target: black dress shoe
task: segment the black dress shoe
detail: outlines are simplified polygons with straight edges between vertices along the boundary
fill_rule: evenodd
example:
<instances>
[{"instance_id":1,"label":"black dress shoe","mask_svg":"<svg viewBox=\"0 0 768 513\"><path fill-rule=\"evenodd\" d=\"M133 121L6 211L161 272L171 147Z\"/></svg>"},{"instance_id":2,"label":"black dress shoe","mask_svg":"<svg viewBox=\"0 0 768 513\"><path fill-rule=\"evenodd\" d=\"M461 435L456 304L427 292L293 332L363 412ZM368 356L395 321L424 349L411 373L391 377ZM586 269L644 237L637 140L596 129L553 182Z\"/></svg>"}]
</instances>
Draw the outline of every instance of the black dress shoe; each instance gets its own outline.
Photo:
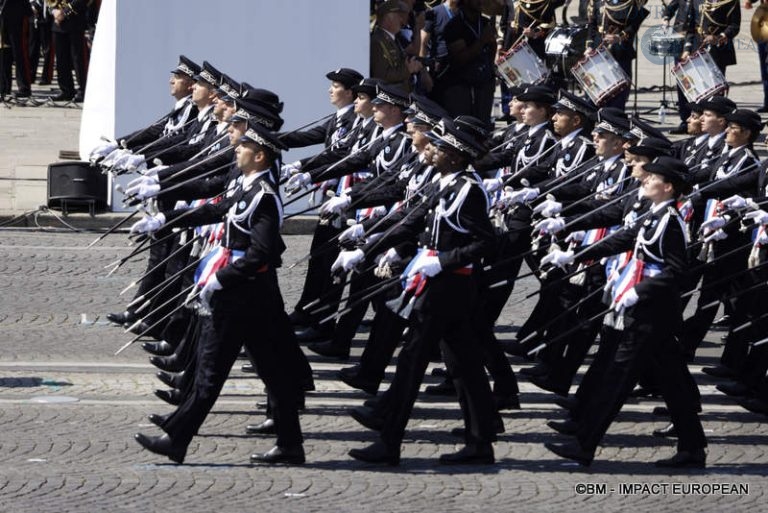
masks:
<instances>
[{"instance_id":1,"label":"black dress shoe","mask_svg":"<svg viewBox=\"0 0 768 513\"><path fill-rule=\"evenodd\" d=\"M133 312L125 311L121 313L108 313L106 317L109 321L119 325L123 325L135 322L138 318Z\"/></svg>"},{"instance_id":2,"label":"black dress shoe","mask_svg":"<svg viewBox=\"0 0 768 513\"><path fill-rule=\"evenodd\" d=\"M261 423L253 425L247 425L245 430L247 434L254 434L258 435L267 434L276 434L276 429L274 419L268 418Z\"/></svg>"},{"instance_id":3,"label":"black dress shoe","mask_svg":"<svg viewBox=\"0 0 768 513\"><path fill-rule=\"evenodd\" d=\"M573 420L567 420L563 421L548 421L547 426L556 431L562 434L569 435L575 435L580 427L579 423Z\"/></svg>"},{"instance_id":4,"label":"black dress shoe","mask_svg":"<svg viewBox=\"0 0 768 513\"><path fill-rule=\"evenodd\" d=\"M314 342L318 341L329 340L333 338L333 331L328 329L319 329L312 326L306 327L308 328L297 330L295 333L298 342L303 343Z\"/></svg>"},{"instance_id":5,"label":"black dress shoe","mask_svg":"<svg viewBox=\"0 0 768 513\"><path fill-rule=\"evenodd\" d=\"M395 466L399 465L400 459L400 451L390 448L382 441L378 441L362 449L352 449L348 452L349 456L363 462L377 464L386 464L391 466Z\"/></svg>"},{"instance_id":6,"label":"black dress shoe","mask_svg":"<svg viewBox=\"0 0 768 513\"><path fill-rule=\"evenodd\" d=\"M155 391L155 395L162 400L172 405L177 406L181 403L181 394L177 389L167 390L159 389Z\"/></svg>"},{"instance_id":7,"label":"black dress shoe","mask_svg":"<svg viewBox=\"0 0 768 513\"><path fill-rule=\"evenodd\" d=\"M673 423L669 423L668 425L663 428L654 430L653 435L654 437L665 438L675 438L678 436L676 428Z\"/></svg>"},{"instance_id":8,"label":"black dress shoe","mask_svg":"<svg viewBox=\"0 0 768 513\"><path fill-rule=\"evenodd\" d=\"M61 92L57 95L50 98L54 101L70 101L74 99L75 93L73 92Z\"/></svg>"},{"instance_id":9,"label":"black dress shoe","mask_svg":"<svg viewBox=\"0 0 768 513\"><path fill-rule=\"evenodd\" d=\"M148 420L155 425L162 428L163 424L167 420L167 416L165 415L161 415L152 413L148 415Z\"/></svg>"},{"instance_id":10,"label":"black dress shoe","mask_svg":"<svg viewBox=\"0 0 768 513\"><path fill-rule=\"evenodd\" d=\"M712 322L712 327L722 328L730 327L731 321L730 315L726 314Z\"/></svg>"},{"instance_id":11,"label":"black dress shoe","mask_svg":"<svg viewBox=\"0 0 768 513\"><path fill-rule=\"evenodd\" d=\"M350 350L349 346L343 347L339 344L333 341L325 341L323 342L318 342L307 345L307 348L311 351L322 356L339 359L340 360L348 360L350 355Z\"/></svg>"},{"instance_id":12,"label":"black dress shoe","mask_svg":"<svg viewBox=\"0 0 768 513\"><path fill-rule=\"evenodd\" d=\"M695 451L678 451L672 458L657 460L654 464L658 467L669 468L697 468L702 469L706 467L706 454L703 448Z\"/></svg>"},{"instance_id":13,"label":"black dress shoe","mask_svg":"<svg viewBox=\"0 0 768 513\"><path fill-rule=\"evenodd\" d=\"M529 376L543 376L549 373L550 369L547 365L543 363L538 364L530 367L521 368L520 373Z\"/></svg>"},{"instance_id":14,"label":"black dress shoe","mask_svg":"<svg viewBox=\"0 0 768 513\"><path fill-rule=\"evenodd\" d=\"M768 106L764 106L759 108L755 111L758 113L768 113Z\"/></svg>"},{"instance_id":15,"label":"black dress shoe","mask_svg":"<svg viewBox=\"0 0 768 513\"><path fill-rule=\"evenodd\" d=\"M551 381L548 376L539 376L535 375L529 377L529 381L533 384L543 389L557 394L561 396L568 396L569 389L556 384Z\"/></svg>"},{"instance_id":16,"label":"black dress shoe","mask_svg":"<svg viewBox=\"0 0 768 513\"><path fill-rule=\"evenodd\" d=\"M485 444L475 444L467 445L458 451L453 453L443 454L439 457L440 464L455 465L493 464L495 461L493 448L491 443Z\"/></svg>"},{"instance_id":17,"label":"black dress shoe","mask_svg":"<svg viewBox=\"0 0 768 513\"><path fill-rule=\"evenodd\" d=\"M594 457L594 453L584 450L577 442L561 443L545 443L545 447L552 452L561 457L575 461L583 466L590 466Z\"/></svg>"},{"instance_id":18,"label":"black dress shoe","mask_svg":"<svg viewBox=\"0 0 768 513\"><path fill-rule=\"evenodd\" d=\"M521 409L520 401L518 394L500 395L493 394L493 400L497 411L510 410L517 410Z\"/></svg>"},{"instance_id":19,"label":"black dress shoe","mask_svg":"<svg viewBox=\"0 0 768 513\"><path fill-rule=\"evenodd\" d=\"M501 344L504 352L510 355L520 357L530 361L534 360L532 356L528 355L528 349L517 341L508 341Z\"/></svg>"},{"instance_id":20,"label":"black dress shoe","mask_svg":"<svg viewBox=\"0 0 768 513\"><path fill-rule=\"evenodd\" d=\"M741 397L737 399L738 404L750 412L768 415L768 404L762 400L758 398L750 397Z\"/></svg>"},{"instance_id":21,"label":"black dress shoe","mask_svg":"<svg viewBox=\"0 0 768 513\"><path fill-rule=\"evenodd\" d=\"M658 416L670 416L669 411L667 407L665 406L657 406L653 408L652 414Z\"/></svg>"},{"instance_id":22,"label":"black dress shoe","mask_svg":"<svg viewBox=\"0 0 768 513\"><path fill-rule=\"evenodd\" d=\"M75 94L72 101L76 103L82 103L84 100L84 93L80 92L79 92Z\"/></svg>"},{"instance_id":23,"label":"black dress shoe","mask_svg":"<svg viewBox=\"0 0 768 513\"><path fill-rule=\"evenodd\" d=\"M565 397L561 396L557 396L552 400L555 404L567 410L572 411L577 410L579 403L578 399L574 396L567 396Z\"/></svg>"},{"instance_id":24,"label":"black dress shoe","mask_svg":"<svg viewBox=\"0 0 768 513\"><path fill-rule=\"evenodd\" d=\"M246 363L241 366L241 371L245 373L256 373L256 370L254 366L250 363Z\"/></svg>"},{"instance_id":25,"label":"black dress shoe","mask_svg":"<svg viewBox=\"0 0 768 513\"><path fill-rule=\"evenodd\" d=\"M173 355L169 357L153 356L149 358L150 363L161 370L172 372L181 372L184 368L180 360Z\"/></svg>"},{"instance_id":26,"label":"black dress shoe","mask_svg":"<svg viewBox=\"0 0 768 513\"><path fill-rule=\"evenodd\" d=\"M669 134L679 135L683 135L688 133L687 129L687 125L685 122L681 123L676 127L670 130Z\"/></svg>"},{"instance_id":27,"label":"black dress shoe","mask_svg":"<svg viewBox=\"0 0 768 513\"><path fill-rule=\"evenodd\" d=\"M442 367L436 367L431 370L431 375L435 377L440 377L444 378L449 377L449 375L446 368Z\"/></svg>"},{"instance_id":28,"label":"black dress shoe","mask_svg":"<svg viewBox=\"0 0 768 513\"><path fill-rule=\"evenodd\" d=\"M144 322L139 322L138 324L134 323L128 327L128 331L136 335L154 337L154 335L148 331L150 331L150 325Z\"/></svg>"},{"instance_id":29,"label":"black dress shoe","mask_svg":"<svg viewBox=\"0 0 768 513\"><path fill-rule=\"evenodd\" d=\"M381 431L384 424L384 419L376 415L371 409L364 407L355 407L348 410L351 417L366 428L376 431Z\"/></svg>"},{"instance_id":30,"label":"black dress shoe","mask_svg":"<svg viewBox=\"0 0 768 513\"><path fill-rule=\"evenodd\" d=\"M706 367L702 368L702 372L710 376L720 378L725 378L729 379L737 377L734 371L723 365L719 364L713 367Z\"/></svg>"},{"instance_id":31,"label":"black dress shoe","mask_svg":"<svg viewBox=\"0 0 768 513\"><path fill-rule=\"evenodd\" d=\"M343 375L341 371L339 373L339 378L342 382L351 387L365 392L372 395L377 395L379 384L361 377L358 375L350 373L344 373Z\"/></svg>"},{"instance_id":32,"label":"black dress shoe","mask_svg":"<svg viewBox=\"0 0 768 513\"><path fill-rule=\"evenodd\" d=\"M250 456L250 462L255 463L280 464L291 464L296 465L305 463L305 454L302 445L296 445L298 446L284 447L276 446L266 453L260 454L254 454Z\"/></svg>"},{"instance_id":33,"label":"black dress shoe","mask_svg":"<svg viewBox=\"0 0 768 513\"><path fill-rule=\"evenodd\" d=\"M156 454L162 455L167 457L176 463L181 464L184 460L186 452L186 448L182 448L174 447L173 442L167 434L155 437L145 435L141 433L137 433L135 436L136 441L146 449Z\"/></svg>"},{"instance_id":34,"label":"black dress shoe","mask_svg":"<svg viewBox=\"0 0 768 513\"><path fill-rule=\"evenodd\" d=\"M716 385L716 389L722 392L727 395L735 397L741 397L750 396L752 392L751 388L744 384L739 382L732 382L730 383L724 383Z\"/></svg>"},{"instance_id":35,"label":"black dress shoe","mask_svg":"<svg viewBox=\"0 0 768 513\"><path fill-rule=\"evenodd\" d=\"M179 383L180 377L184 375L183 371L179 374L170 373L165 371L158 371L156 374L157 378L167 386L170 388L180 388Z\"/></svg>"},{"instance_id":36,"label":"black dress shoe","mask_svg":"<svg viewBox=\"0 0 768 513\"><path fill-rule=\"evenodd\" d=\"M452 380L447 380L435 385L430 385L425 388L425 394L433 396L441 396L452 397L456 396L456 389L454 385Z\"/></svg>"},{"instance_id":37,"label":"black dress shoe","mask_svg":"<svg viewBox=\"0 0 768 513\"><path fill-rule=\"evenodd\" d=\"M300 326L305 327L311 324L311 317L307 314L300 310L295 310L288 315L290 323L294 326Z\"/></svg>"},{"instance_id":38,"label":"black dress shoe","mask_svg":"<svg viewBox=\"0 0 768 513\"><path fill-rule=\"evenodd\" d=\"M172 345L165 341L161 341L157 342L146 342L142 344L142 348L147 352L153 355L160 356L169 356L173 354L175 349Z\"/></svg>"},{"instance_id":39,"label":"black dress shoe","mask_svg":"<svg viewBox=\"0 0 768 513\"><path fill-rule=\"evenodd\" d=\"M647 388L640 386L638 386L630 392L629 397L638 398L651 398L660 396L660 392Z\"/></svg>"}]
</instances>

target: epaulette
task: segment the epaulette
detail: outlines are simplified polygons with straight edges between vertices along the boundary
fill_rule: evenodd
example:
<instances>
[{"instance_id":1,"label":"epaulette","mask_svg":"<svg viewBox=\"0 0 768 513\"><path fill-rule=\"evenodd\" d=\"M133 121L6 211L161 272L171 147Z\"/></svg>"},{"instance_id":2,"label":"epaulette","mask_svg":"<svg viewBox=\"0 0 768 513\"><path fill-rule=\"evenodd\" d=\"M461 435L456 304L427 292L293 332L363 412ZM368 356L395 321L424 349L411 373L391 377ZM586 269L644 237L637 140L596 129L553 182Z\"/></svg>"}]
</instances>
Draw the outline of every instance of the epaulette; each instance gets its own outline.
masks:
<instances>
[{"instance_id":1,"label":"epaulette","mask_svg":"<svg viewBox=\"0 0 768 513\"><path fill-rule=\"evenodd\" d=\"M269 194L277 194L277 193L274 187L266 180L260 180L261 186L263 192Z\"/></svg>"}]
</instances>

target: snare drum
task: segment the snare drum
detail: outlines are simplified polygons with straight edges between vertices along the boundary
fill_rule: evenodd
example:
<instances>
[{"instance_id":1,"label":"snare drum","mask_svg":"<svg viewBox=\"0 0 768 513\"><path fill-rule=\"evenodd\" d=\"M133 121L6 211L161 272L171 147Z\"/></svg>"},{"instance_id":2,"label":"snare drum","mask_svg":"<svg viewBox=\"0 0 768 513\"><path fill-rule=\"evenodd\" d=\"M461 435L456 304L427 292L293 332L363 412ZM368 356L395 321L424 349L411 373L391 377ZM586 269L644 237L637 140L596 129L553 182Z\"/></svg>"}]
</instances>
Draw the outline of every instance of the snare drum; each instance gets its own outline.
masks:
<instances>
[{"instance_id":1,"label":"snare drum","mask_svg":"<svg viewBox=\"0 0 768 513\"><path fill-rule=\"evenodd\" d=\"M683 51L685 40L685 35L672 32L662 29L654 32L650 37L649 52L650 54L663 57L679 57Z\"/></svg>"},{"instance_id":2,"label":"snare drum","mask_svg":"<svg viewBox=\"0 0 768 513\"><path fill-rule=\"evenodd\" d=\"M722 73L715 64L707 49L702 49L690 55L689 59L681 61L671 68L671 72L689 102L695 102L707 98L723 91L727 88L727 83Z\"/></svg>"},{"instance_id":3,"label":"snare drum","mask_svg":"<svg viewBox=\"0 0 768 513\"><path fill-rule=\"evenodd\" d=\"M571 68L571 72L584 91L598 107L602 105L609 99L630 86L630 79L607 49L602 48L579 60L575 66Z\"/></svg>"},{"instance_id":4,"label":"snare drum","mask_svg":"<svg viewBox=\"0 0 768 513\"><path fill-rule=\"evenodd\" d=\"M511 48L506 54L505 53L497 63L497 71L504 81L511 87L515 87L524 83L535 84L542 82L548 77L549 71L544 63L531 48L527 41L524 40Z\"/></svg>"},{"instance_id":5,"label":"snare drum","mask_svg":"<svg viewBox=\"0 0 768 513\"><path fill-rule=\"evenodd\" d=\"M586 48L586 43L588 36L587 26L575 25L570 26L557 26L548 34L545 40L545 51L547 63L551 68L554 73L565 75L579 60L582 56Z\"/></svg>"}]
</instances>

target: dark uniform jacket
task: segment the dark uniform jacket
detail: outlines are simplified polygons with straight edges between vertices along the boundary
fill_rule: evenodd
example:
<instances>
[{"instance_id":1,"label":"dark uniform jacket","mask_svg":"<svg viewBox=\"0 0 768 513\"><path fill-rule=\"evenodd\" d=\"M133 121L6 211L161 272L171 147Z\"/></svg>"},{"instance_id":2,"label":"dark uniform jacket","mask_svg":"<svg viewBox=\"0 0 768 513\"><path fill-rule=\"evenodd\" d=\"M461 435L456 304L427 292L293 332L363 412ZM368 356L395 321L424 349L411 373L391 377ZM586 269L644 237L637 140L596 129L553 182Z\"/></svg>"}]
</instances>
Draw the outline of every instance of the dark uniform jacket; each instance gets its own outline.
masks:
<instances>
[{"instance_id":1,"label":"dark uniform jacket","mask_svg":"<svg viewBox=\"0 0 768 513\"><path fill-rule=\"evenodd\" d=\"M588 11L588 46L594 49L598 47L602 40L604 34L613 34L621 36L621 41L608 47L611 54L619 61L636 58L636 51L634 44L634 38L642 22L651 12L635 0L591 0Z\"/></svg>"},{"instance_id":2,"label":"dark uniform jacket","mask_svg":"<svg viewBox=\"0 0 768 513\"><path fill-rule=\"evenodd\" d=\"M133 151L154 141L163 136L188 133L192 125L191 120L197 116L198 112L197 106L192 102L189 96L183 103L171 111L156 122L151 125L117 139L128 149Z\"/></svg>"},{"instance_id":3,"label":"dark uniform jacket","mask_svg":"<svg viewBox=\"0 0 768 513\"><path fill-rule=\"evenodd\" d=\"M291 148L305 147L317 144L323 144L327 147L331 147L337 145L347 134L352 128L356 117L353 106L350 106L341 113L338 112L324 123L303 131L281 133L279 137L282 143Z\"/></svg>"},{"instance_id":4,"label":"dark uniform jacket","mask_svg":"<svg viewBox=\"0 0 768 513\"><path fill-rule=\"evenodd\" d=\"M686 49L693 52L700 47L704 38L708 35L718 36L723 33L727 38L727 42L720 45L709 45L709 52L716 65L722 70L727 66L736 64L736 54L733 40L740 30L741 18L741 9L739 0L714 1L706 0L694 0L695 16L691 17L686 35Z\"/></svg>"}]
</instances>

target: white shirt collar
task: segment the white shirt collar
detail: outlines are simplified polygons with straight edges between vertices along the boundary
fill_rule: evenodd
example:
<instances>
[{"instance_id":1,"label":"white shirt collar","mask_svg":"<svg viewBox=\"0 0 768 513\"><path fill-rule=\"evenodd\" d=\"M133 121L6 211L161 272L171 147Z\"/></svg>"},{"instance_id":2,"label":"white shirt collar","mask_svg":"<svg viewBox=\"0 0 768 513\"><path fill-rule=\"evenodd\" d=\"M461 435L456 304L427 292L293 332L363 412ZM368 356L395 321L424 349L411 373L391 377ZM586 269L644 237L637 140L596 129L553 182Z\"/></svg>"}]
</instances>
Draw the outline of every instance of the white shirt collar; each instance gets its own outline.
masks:
<instances>
[{"instance_id":1,"label":"white shirt collar","mask_svg":"<svg viewBox=\"0 0 768 513\"><path fill-rule=\"evenodd\" d=\"M606 172L613 164L621 155L622 154L618 154L611 157L607 158L603 160L604 168Z\"/></svg>"},{"instance_id":2,"label":"white shirt collar","mask_svg":"<svg viewBox=\"0 0 768 513\"><path fill-rule=\"evenodd\" d=\"M560 142L561 142L562 147L564 148L573 140L577 137L582 130L583 129L579 128L562 137Z\"/></svg>"},{"instance_id":3,"label":"white shirt collar","mask_svg":"<svg viewBox=\"0 0 768 513\"><path fill-rule=\"evenodd\" d=\"M694 145L697 146L701 145L703 142L709 138L709 135L705 133L697 137L694 141Z\"/></svg>"},{"instance_id":4,"label":"white shirt collar","mask_svg":"<svg viewBox=\"0 0 768 513\"><path fill-rule=\"evenodd\" d=\"M202 122L208 117L211 112L213 108L213 105L209 105L204 108L198 112L197 121Z\"/></svg>"},{"instance_id":5,"label":"white shirt collar","mask_svg":"<svg viewBox=\"0 0 768 513\"><path fill-rule=\"evenodd\" d=\"M180 109L185 106L186 103L190 100L191 96L192 95L188 95L188 96L182 98L176 101L175 105L174 106L174 110L176 110Z\"/></svg>"},{"instance_id":6,"label":"white shirt collar","mask_svg":"<svg viewBox=\"0 0 768 513\"><path fill-rule=\"evenodd\" d=\"M336 117L337 119L341 117L354 107L354 103L347 105L336 110Z\"/></svg>"},{"instance_id":7,"label":"white shirt collar","mask_svg":"<svg viewBox=\"0 0 768 513\"><path fill-rule=\"evenodd\" d=\"M396 125L395 126L384 129L383 133L381 135L382 138L385 139L387 138L401 127L403 126L403 123L400 123Z\"/></svg>"},{"instance_id":8,"label":"white shirt collar","mask_svg":"<svg viewBox=\"0 0 768 513\"><path fill-rule=\"evenodd\" d=\"M673 203L675 201L672 199L668 199L670 200L663 201L659 203L651 205L651 210L654 214L655 213L669 205Z\"/></svg>"},{"instance_id":9,"label":"white shirt collar","mask_svg":"<svg viewBox=\"0 0 768 513\"><path fill-rule=\"evenodd\" d=\"M548 122L544 122L534 126L530 127L529 132L528 131L529 136L533 135L545 126L546 126Z\"/></svg>"},{"instance_id":10,"label":"white shirt collar","mask_svg":"<svg viewBox=\"0 0 768 513\"><path fill-rule=\"evenodd\" d=\"M744 147L745 147L745 145L741 145L743 146L736 147L729 150L728 155L729 157L736 153L739 150Z\"/></svg>"},{"instance_id":11,"label":"white shirt collar","mask_svg":"<svg viewBox=\"0 0 768 513\"><path fill-rule=\"evenodd\" d=\"M720 133L714 136L710 136L708 140L708 146L711 150L715 144L722 138L725 136L725 132Z\"/></svg>"},{"instance_id":12,"label":"white shirt collar","mask_svg":"<svg viewBox=\"0 0 768 513\"><path fill-rule=\"evenodd\" d=\"M242 186L244 190L251 185L254 181L263 176L269 173L269 170L263 170L265 171L253 173L243 178Z\"/></svg>"},{"instance_id":13,"label":"white shirt collar","mask_svg":"<svg viewBox=\"0 0 768 513\"><path fill-rule=\"evenodd\" d=\"M455 179L459 172L456 172L445 176L441 176L439 179L440 185L440 190L443 190L451 181Z\"/></svg>"}]
</instances>

